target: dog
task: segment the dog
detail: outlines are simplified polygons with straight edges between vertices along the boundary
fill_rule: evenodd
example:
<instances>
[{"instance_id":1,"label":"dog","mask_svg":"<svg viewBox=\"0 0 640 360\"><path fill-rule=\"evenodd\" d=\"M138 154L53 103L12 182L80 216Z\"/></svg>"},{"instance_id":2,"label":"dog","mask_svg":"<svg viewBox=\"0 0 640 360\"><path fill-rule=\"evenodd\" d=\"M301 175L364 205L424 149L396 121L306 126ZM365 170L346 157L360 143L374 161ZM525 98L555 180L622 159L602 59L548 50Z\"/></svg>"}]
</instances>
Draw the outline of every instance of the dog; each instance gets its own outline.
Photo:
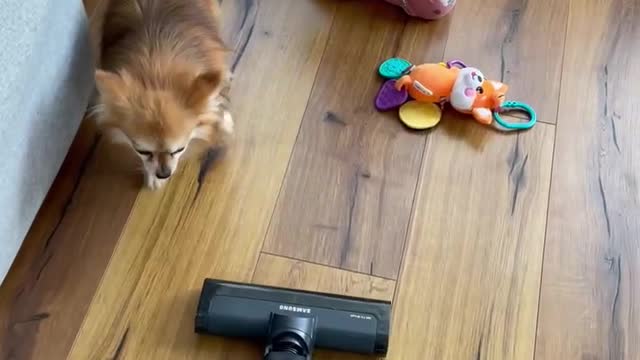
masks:
<instances>
[{"instance_id":1,"label":"dog","mask_svg":"<svg viewBox=\"0 0 640 360\"><path fill-rule=\"evenodd\" d=\"M95 76L97 99L92 111L99 127L112 141L129 145L142 160L146 186L151 189L161 188L176 170L180 159L193 139L201 139L213 146L225 142L233 130L233 120L220 93L229 84L231 77L225 60L228 50L221 39L212 0L103 0L101 7L104 17L99 24L101 31L100 44L93 47L99 49L99 60Z\"/></svg>"}]
</instances>

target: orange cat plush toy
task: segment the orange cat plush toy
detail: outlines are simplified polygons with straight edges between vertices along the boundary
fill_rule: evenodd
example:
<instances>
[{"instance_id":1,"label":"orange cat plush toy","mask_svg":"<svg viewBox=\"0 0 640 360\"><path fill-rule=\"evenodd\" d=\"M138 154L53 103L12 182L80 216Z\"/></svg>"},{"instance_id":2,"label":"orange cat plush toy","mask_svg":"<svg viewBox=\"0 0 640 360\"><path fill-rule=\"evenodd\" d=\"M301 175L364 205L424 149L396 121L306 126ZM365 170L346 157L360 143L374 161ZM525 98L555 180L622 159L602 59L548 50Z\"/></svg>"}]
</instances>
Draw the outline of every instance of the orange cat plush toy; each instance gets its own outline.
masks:
<instances>
[{"instance_id":1,"label":"orange cat plush toy","mask_svg":"<svg viewBox=\"0 0 640 360\"><path fill-rule=\"evenodd\" d=\"M526 130L534 126L537 120L536 112L528 104L516 101L505 101L508 86L498 81L488 80L478 68L468 67L460 60L451 60L446 63L432 63L415 65L402 58L390 58L380 65L378 72L385 80L375 98L375 107L380 111L397 109L401 121L409 128L421 130L436 126L442 117L442 106L448 102L457 111L472 115L475 120L484 125L489 125L502 131ZM511 122L500 115L512 111L524 112L529 116L528 120Z\"/></svg>"},{"instance_id":2,"label":"orange cat plush toy","mask_svg":"<svg viewBox=\"0 0 640 360\"><path fill-rule=\"evenodd\" d=\"M488 126L492 121L492 113L503 104L508 86L499 82L487 80L479 69L468 67L461 69L454 67L448 67L443 64L423 64L415 66L406 74L400 77L395 83L396 90L406 90L413 99L422 102L440 103L446 101L450 102L453 108L460 112L472 114L475 120Z\"/></svg>"}]
</instances>

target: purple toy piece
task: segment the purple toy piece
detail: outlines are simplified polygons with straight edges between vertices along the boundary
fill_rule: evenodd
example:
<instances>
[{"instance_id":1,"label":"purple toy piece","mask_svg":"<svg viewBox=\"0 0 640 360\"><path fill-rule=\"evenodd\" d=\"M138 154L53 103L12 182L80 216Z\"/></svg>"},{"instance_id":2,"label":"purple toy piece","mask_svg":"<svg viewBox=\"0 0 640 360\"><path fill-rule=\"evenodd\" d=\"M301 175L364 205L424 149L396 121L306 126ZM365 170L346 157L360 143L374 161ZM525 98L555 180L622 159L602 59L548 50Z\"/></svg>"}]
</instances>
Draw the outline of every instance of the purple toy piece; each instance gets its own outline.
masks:
<instances>
[{"instance_id":1,"label":"purple toy piece","mask_svg":"<svg viewBox=\"0 0 640 360\"><path fill-rule=\"evenodd\" d=\"M458 59L453 59L455 60L448 61L447 64L448 67L451 68L454 66L456 66L460 68L465 68L467 67L462 61Z\"/></svg>"},{"instance_id":2,"label":"purple toy piece","mask_svg":"<svg viewBox=\"0 0 640 360\"><path fill-rule=\"evenodd\" d=\"M378 93L375 100L375 107L380 111L387 111L398 107L404 104L408 99L408 92L404 89L400 91L396 90L395 85L395 80L391 79L392 80L388 80L383 84Z\"/></svg>"}]
</instances>

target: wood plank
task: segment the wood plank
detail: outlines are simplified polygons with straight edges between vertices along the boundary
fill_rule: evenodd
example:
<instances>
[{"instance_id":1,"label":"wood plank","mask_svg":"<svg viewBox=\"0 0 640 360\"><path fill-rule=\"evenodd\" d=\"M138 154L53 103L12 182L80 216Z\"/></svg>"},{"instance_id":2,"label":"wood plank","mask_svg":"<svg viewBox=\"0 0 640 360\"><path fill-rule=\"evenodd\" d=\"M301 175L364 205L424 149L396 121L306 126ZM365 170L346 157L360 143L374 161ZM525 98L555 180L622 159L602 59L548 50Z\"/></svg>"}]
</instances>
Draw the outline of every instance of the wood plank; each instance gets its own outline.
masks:
<instances>
[{"instance_id":1,"label":"wood plank","mask_svg":"<svg viewBox=\"0 0 640 360\"><path fill-rule=\"evenodd\" d=\"M392 301L395 287L395 281L325 266L263 253L259 259L252 282L256 284L319 292L381 300Z\"/></svg>"},{"instance_id":2,"label":"wood plank","mask_svg":"<svg viewBox=\"0 0 640 360\"><path fill-rule=\"evenodd\" d=\"M0 334L0 357L39 359L63 358L69 350L120 233L136 197L138 186L133 180L132 163L128 154L101 141L85 137L85 130L81 130L61 171L23 244L21 251L0 291L0 319L3 319Z\"/></svg>"},{"instance_id":3,"label":"wood plank","mask_svg":"<svg viewBox=\"0 0 640 360\"><path fill-rule=\"evenodd\" d=\"M390 359L413 359L418 353L422 358L445 359L529 359L533 357L539 287L554 136L554 126L540 123L530 131L514 134L503 134L476 124L465 116L449 112L428 140L408 243L395 304L393 332L405 334L421 333L421 337L393 336ZM558 1L547 3L547 9L528 2L527 8L519 8L515 2L497 0L486 6L473 2L460 2L454 12L445 55L446 59L459 58L482 69L489 78L501 73L501 52L496 50L504 41L509 50L505 55L506 69L517 63L519 68L537 69L533 63L541 59L525 57L521 50L539 43L539 34L533 33L534 18L548 18L549 7L562 14L563 5ZM553 89L542 85L535 78L546 75L546 70L531 72L512 73L511 83L520 82L543 86L545 91L530 91L524 100L536 105L555 100L547 94ZM503 24L504 14L519 13L511 27L501 27L493 33L487 23ZM537 24L539 32L545 26L563 28L565 19L554 17L560 24ZM517 47L506 41L517 33L519 43ZM518 24L525 28L516 31ZM422 314L415 309L425 309Z\"/></svg>"},{"instance_id":4,"label":"wood plank","mask_svg":"<svg viewBox=\"0 0 640 360\"><path fill-rule=\"evenodd\" d=\"M267 252L393 279L397 277L425 140L425 133L410 132L397 120L397 112L378 113L373 106L373 100L382 81L376 75L377 66L384 60L395 55L422 60L441 61L445 43L446 21L434 24L408 20L401 10L380 2L352 1L340 3L331 36L303 122L286 178L265 245Z\"/></svg>"},{"instance_id":5,"label":"wood plank","mask_svg":"<svg viewBox=\"0 0 640 360\"><path fill-rule=\"evenodd\" d=\"M552 126L539 124L529 132L513 136L488 133L486 129L458 120L451 119L434 132L427 148L416 208L395 306L393 331L397 334L423 334L419 336L393 336L391 359L403 359L422 354L424 358L443 359L527 359L532 357L536 318L554 130ZM466 141L483 137L490 137L480 152Z\"/></svg>"},{"instance_id":6,"label":"wood plank","mask_svg":"<svg viewBox=\"0 0 640 360\"><path fill-rule=\"evenodd\" d=\"M102 4L105 0L83 0L83 4L85 8L86 13L89 18L94 15L94 13L98 8L98 6Z\"/></svg>"},{"instance_id":7,"label":"wood plank","mask_svg":"<svg viewBox=\"0 0 640 360\"><path fill-rule=\"evenodd\" d=\"M637 301L640 297L640 248L637 237L640 232L640 198L637 185L640 174L638 158L640 129L638 122L640 108L637 96L640 86L635 80L640 72L640 3L636 1L589 1L571 1L570 17L564 68L545 253L536 359L640 359L640 306Z\"/></svg>"},{"instance_id":8,"label":"wood plank","mask_svg":"<svg viewBox=\"0 0 640 360\"><path fill-rule=\"evenodd\" d=\"M69 358L86 360L119 357L123 359L164 359L185 358L194 359L259 357L259 348L246 347L244 343L203 338L193 333L193 319L198 293L205 277L250 281L277 195L329 33L334 9L333 2L288 0L257 2L256 16L244 23L251 31L238 62L235 79L230 94L236 125L236 134L234 142L224 158L220 160L198 190L198 163L188 162L161 193L143 193L137 203L90 308ZM242 2L223 2L244 6Z\"/></svg>"},{"instance_id":9,"label":"wood plank","mask_svg":"<svg viewBox=\"0 0 640 360\"><path fill-rule=\"evenodd\" d=\"M391 301L394 291L395 281L352 272L343 270L262 253L260 257L253 280L257 284L328 293L358 297ZM319 349L314 353L314 359L321 360L372 360L372 356L366 356L341 353Z\"/></svg>"},{"instance_id":10,"label":"wood plank","mask_svg":"<svg viewBox=\"0 0 640 360\"><path fill-rule=\"evenodd\" d=\"M12 354L25 356L37 341L33 334L25 334L18 339L12 334L14 325L22 317L29 318L38 313L36 303L41 301L37 292L28 294L26 298L22 297L22 293L27 289L31 288L38 276L39 269L45 264L47 257L43 251L48 239L54 234L58 225L65 213L66 204L70 202L79 178L84 172L85 164L92 153L95 141L95 132L83 122L77 134L53 184L35 218L33 223L7 276L0 287L0 357L5 358ZM32 305L25 302L27 298L31 298Z\"/></svg>"},{"instance_id":11,"label":"wood plank","mask_svg":"<svg viewBox=\"0 0 640 360\"><path fill-rule=\"evenodd\" d=\"M540 122L555 123L556 119L561 76L561 71L569 1L561 0L539 1L517 0L493 0L489 2L465 1L457 3L447 48L447 59L460 58L469 65L480 68L489 79L502 81L510 86L507 98L528 103L533 106L538 114Z\"/></svg>"}]
</instances>

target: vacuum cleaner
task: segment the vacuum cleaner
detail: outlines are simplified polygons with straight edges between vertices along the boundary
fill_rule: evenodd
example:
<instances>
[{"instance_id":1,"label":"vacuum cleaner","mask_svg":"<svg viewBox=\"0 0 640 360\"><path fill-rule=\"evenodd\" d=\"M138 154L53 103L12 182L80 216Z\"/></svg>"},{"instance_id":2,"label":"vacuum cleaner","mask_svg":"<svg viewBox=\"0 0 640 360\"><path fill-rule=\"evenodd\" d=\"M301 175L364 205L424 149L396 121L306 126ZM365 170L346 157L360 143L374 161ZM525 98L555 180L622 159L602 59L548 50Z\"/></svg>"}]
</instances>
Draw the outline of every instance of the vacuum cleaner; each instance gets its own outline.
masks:
<instances>
[{"instance_id":1,"label":"vacuum cleaner","mask_svg":"<svg viewBox=\"0 0 640 360\"><path fill-rule=\"evenodd\" d=\"M311 360L313 351L315 347L356 353L386 355L389 337L391 304L389 302L255 285L251 285L210 279L205 279L201 293L195 319L195 333L223 336L240 337L265 342L264 360Z\"/></svg>"}]
</instances>

